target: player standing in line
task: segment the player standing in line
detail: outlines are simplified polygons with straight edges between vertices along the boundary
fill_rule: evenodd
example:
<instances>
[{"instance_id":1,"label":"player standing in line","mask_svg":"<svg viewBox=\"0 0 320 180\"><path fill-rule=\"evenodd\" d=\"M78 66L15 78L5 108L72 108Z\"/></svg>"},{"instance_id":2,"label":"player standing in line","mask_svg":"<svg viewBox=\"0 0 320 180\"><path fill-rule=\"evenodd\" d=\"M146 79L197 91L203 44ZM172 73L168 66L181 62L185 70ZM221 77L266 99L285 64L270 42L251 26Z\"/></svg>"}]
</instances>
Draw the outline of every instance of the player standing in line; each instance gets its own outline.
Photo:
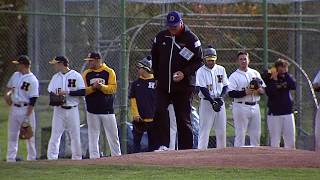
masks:
<instances>
[{"instance_id":1,"label":"player standing in line","mask_svg":"<svg viewBox=\"0 0 320 180\"><path fill-rule=\"evenodd\" d=\"M266 93L268 97L268 113L267 120L270 137L272 147L280 147L281 136L283 136L284 142L284 147L287 148L295 149L295 124L293 112L293 102L290 90L296 90L296 83L288 72L289 63L287 60L279 59L274 63L274 68L271 68L270 71L263 74L263 78L266 85Z\"/></svg>"},{"instance_id":2,"label":"player standing in line","mask_svg":"<svg viewBox=\"0 0 320 180\"><path fill-rule=\"evenodd\" d=\"M247 130L250 137L250 146L260 146L261 124L261 119L260 108L258 103L260 99L260 95L265 93L264 89L265 85L263 81L261 80L261 76L259 72L255 70L248 67L250 61L249 58L249 53L242 51L237 54L237 59L239 66L237 70L230 75L229 80L230 83L228 87L229 91L228 93L231 98L234 98L232 109L233 116L235 129L235 138L234 147L240 147L245 145L245 138ZM250 82L255 79L261 82L259 87L255 89L250 88Z\"/></svg>"},{"instance_id":3,"label":"player standing in line","mask_svg":"<svg viewBox=\"0 0 320 180\"><path fill-rule=\"evenodd\" d=\"M26 140L28 153L27 160L36 160L35 135L35 119L34 106L39 95L39 84L38 80L35 76L30 70L31 62L28 56L23 55L18 58L19 59L11 62L18 65L18 67L16 72L12 75L7 84L6 92L4 97L7 103L11 108L9 116L8 131L8 141L7 158L7 162L15 162L18 149L18 140L21 124L24 122L29 122L33 130L33 135L30 139Z\"/></svg>"},{"instance_id":4,"label":"player standing in line","mask_svg":"<svg viewBox=\"0 0 320 180\"><path fill-rule=\"evenodd\" d=\"M190 116L191 110L191 98L194 87L193 88L192 76L194 76L196 71L202 64L202 55L201 44L198 38L183 22L180 13L174 11L167 14L167 29L162 31L157 34L154 40L151 52L152 56L152 67L157 84L156 91L157 94L155 120L159 130L159 150L167 150L169 145L170 138L169 131L168 106L172 101L175 112L177 124L178 136L178 145L179 149L191 149L193 146L193 135L192 133Z\"/></svg>"},{"instance_id":5,"label":"player standing in line","mask_svg":"<svg viewBox=\"0 0 320 180\"><path fill-rule=\"evenodd\" d=\"M116 119L114 112L114 95L116 92L117 87L116 76L114 70L109 67L104 63L102 61L100 53L92 52L85 59L88 63L89 68L83 74L84 81L86 86L85 90L78 94L85 95L87 110L88 135L89 137L89 149L90 159L95 159L100 158L99 145L99 139L101 122L102 122L111 152L111 156L117 156L121 155L120 144L118 135L118 131Z\"/></svg>"},{"instance_id":6,"label":"player standing in line","mask_svg":"<svg viewBox=\"0 0 320 180\"><path fill-rule=\"evenodd\" d=\"M200 122L198 149L207 149L208 145L209 137L211 128L214 127L216 136L217 148L226 148L226 114L225 107L223 99L227 91L228 85L229 83L225 69L223 66L216 64L217 56L216 50L209 46L208 48L203 50L204 61L205 65L198 69L196 77L196 85L200 88L199 97L201 98L199 110Z\"/></svg>"},{"instance_id":7,"label":"player standing in line","mask_svg":"<svg viewBox=\"0 0 320 180\"><path fill-rule=\"evenodd\" d=\"M133 134L134 148L134 152L136 153L141 151L141 139L143 135L144 131L147 131L148 137L148 150L152 151L156 150L156 138L154 132L154 125L153 121L155 109L155 81L152 73L151 66L151 57L147 57L139 61L137 67L138 65L138 72L139 78L132 83L130 93L131 112L133 117L133 128L132 132Z\"/></svg>"},{"instance_id":8,"label":"player standing in line","mask_svg":"<svg viewBox=\"0 0 320 180\"><path fill-rule=\"evenodd\" d=\"M56 160L58 159L61 136L65 130L70 131L71 142L72 160L82 160L82 155L80 139L80 122L78 106L80 101L80 98L69 92L74 91L85 88L84 82L81 74L69 68L69 60L64 56L57 56L52 60L48 62L53 65L56 72L52 78L49 84L48 88L48 92L66 96L66 101L63 105L59 106L54 106L51 135L48 146L47 158L50 160Z\"/></svg>"}]
</instances>

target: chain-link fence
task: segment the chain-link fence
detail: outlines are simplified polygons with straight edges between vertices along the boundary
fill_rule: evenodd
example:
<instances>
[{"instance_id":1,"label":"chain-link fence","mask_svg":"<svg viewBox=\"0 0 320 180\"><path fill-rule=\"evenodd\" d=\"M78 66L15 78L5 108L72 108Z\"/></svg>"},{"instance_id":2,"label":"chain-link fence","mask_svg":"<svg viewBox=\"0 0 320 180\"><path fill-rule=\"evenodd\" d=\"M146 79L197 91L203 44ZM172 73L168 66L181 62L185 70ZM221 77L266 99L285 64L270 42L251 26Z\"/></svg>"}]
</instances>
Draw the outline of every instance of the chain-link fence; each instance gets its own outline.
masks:
<instances>
[{"instance_id":1,"label":"chain-link fence","mask_svg":"<svg viewBox=\"0 0 320 180\"><path fill-rule=\"evenodd\" d=\"M8 79L15 67L9 62L21 54L28 54L32 60L32 70L40 80L41 86L41 97L37 107L38 121L38 138L41 138L41 128L51 127L51 109L48 105L48 101L46 89L49 81L54 72L48 61L58 55L66 55L69 59L72 68L81 72L85 66L83 59L89 52L94 50L102 53L106 63L117 71L118 83L128 78L130 82L137 78L135 65L137 61L150 54L151 43L155 35L165 27L165 14L171 10L177 10L183 13L184 22L200 39L203 46L212 45L217 49L218 57L218 63L225 67L229 76L237 67L235 57L238 50L245 49L249 51L251 60L251 66L259 71L263 70L265 63L263 59L263 44L267 39L268 45L269 65L280 57L297 62L299 66L291 65L290 72L296 77L298 84L298 90L294 93L297 123L298 143L299 148L313 149L313 123L315 106L307 79L302 74L298 67L302 68L312 80L318 70L320 55L320 29L318 9L320 8L320 3L316 1L284 4L269 4L268 11L268 40L263 34L264 24L262 3L210 4L188 3L152 4L127 2L125 10L126 14L126 21L122 22L121 15L120 1L112 0L108 1L92 0L31 0L14 2L13 6L0 7L0 27L1 89L3 90ZM121 34L122 23L126 23L126 54L129 59L129 77L121 77L120 72L122 67L121 60ZM228 136L233 137L232 118L231 111L228 109ZM116 107L119 108L119 98L126 95L118 92L116 97ZM85 123L84 111L81 111L82 122ZM262 102L262 114L265 110L265 102ZM262 136L266 137L266 126ZM228 106L232 99L227 99ZM264 126L265 116L262 123Z\"/></svg>"}]
</instances>

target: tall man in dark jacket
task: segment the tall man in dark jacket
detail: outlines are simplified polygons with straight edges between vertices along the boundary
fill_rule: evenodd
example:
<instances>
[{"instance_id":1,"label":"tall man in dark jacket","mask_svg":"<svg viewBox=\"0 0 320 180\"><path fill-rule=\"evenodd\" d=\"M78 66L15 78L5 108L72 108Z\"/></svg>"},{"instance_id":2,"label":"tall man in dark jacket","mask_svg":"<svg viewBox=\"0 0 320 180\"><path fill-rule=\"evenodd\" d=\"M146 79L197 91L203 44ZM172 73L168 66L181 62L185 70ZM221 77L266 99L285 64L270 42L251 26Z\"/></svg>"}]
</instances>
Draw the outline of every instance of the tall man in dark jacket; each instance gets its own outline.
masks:
<instances>
[{"instance_id":1,"label":"tall man in dark jacket","mask_svg":"<svg viewBox=\"0 0 320 180\"><path fill-rule=\"evenodd\" d=\"M155 116L155 122L157 122L159 131L159 150L164 150L169 144L169 128L168 111L167 109L170 102L172 102L174 107L176 117L178 134L178 149L191 149L193 144L193 137L191 127L190 115L191 111L191 98L193 87L195 71L202 65L202 55L201 44L198 38L183 22L180 13L174 11L167 14L167 29L162 31L157 34L154 40L151 52L152 54L152 68L154 72L154 76L157 81L157 85L156 89L157 95L157 104Z\"/></svg>"}]
</instances>

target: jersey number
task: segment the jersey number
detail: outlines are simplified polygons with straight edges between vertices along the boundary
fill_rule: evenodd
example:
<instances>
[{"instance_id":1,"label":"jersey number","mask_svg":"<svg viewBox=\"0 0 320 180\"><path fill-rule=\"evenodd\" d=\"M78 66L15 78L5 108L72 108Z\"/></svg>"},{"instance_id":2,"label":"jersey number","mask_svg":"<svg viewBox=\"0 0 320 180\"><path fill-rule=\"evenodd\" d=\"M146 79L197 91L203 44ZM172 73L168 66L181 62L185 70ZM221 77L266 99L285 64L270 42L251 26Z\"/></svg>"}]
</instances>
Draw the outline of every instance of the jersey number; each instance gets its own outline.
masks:
<instances>
[{"instance_id":1,"label":"jersey number","mask_svg":"<svg viewBox=\"0 0 320 180\"><path fill-rule=\"evenodd\" d=\"M26 82L23 82L21 88L23 90L28 91L29 89L30 83Z\"/></svg>"},{"instance_id":2,"label":"jersey number","mask_svg":"<svg viewBox=\"0 0 320 180\"><path fill-rule=\"evenodd\" d=\"M76 79L68 79L68 87L76 87Z\"/></svg>"}]
</instances>

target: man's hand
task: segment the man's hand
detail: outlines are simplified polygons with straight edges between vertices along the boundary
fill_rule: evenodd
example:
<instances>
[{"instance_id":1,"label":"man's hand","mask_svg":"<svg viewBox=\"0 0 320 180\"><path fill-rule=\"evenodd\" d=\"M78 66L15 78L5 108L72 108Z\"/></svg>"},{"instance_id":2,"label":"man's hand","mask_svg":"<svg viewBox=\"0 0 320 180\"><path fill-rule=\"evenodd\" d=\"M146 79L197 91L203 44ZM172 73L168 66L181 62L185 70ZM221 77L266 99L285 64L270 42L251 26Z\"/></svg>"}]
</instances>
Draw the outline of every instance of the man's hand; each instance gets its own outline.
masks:
<instances>
[{"instance_id":1,"label":"man's hand","mask_svg":"<svg viewBox=\"0 0 320 180\"><path fill-rule=\"evenodd\" d=\"M60 91L57 95L65 96L69 94L67 91Z\"/></svg>"},{"instance_id":2,"label":"man's hand","mask_svg":"<svg viewBox=\"0 0 320 180\"><path fill-rule=\"evenodd\" d=\"M271 77L270 78L274 80L278 80L278 70L277 72L276 68L272 68L271 71Z\"/></svg>"},{"instance_id":3,"label":"man's hand","mask_svg":"<svg viewBox=\"0 0 320 180\"><path fill-rule=\"evenodd\" d=\"M4 99L7 104L7 105L11 106L12 104L11 96L12 92L13 91L9 91L4 95Z\"/></svg>"},{"instance_id":4,"label":"man's hand","mask_svg":"<svg viewBox=\"0 0 320 180\"><path fill-rule=\"evenodd\" d=\"M101 88L101 82L100 84L97 80L95 83L94 81L93 88L93 89L97 89L100 90Z\"/></svg>"},{"instance_id":5,"label":"man's hand","mask_svg":"<svg viewBox=\"0 0 320 180\"><path fill-rule=\"evenodd\" d=\"M137 122L143 121L141 117L140 116L136 116L132 118L134 119L133 120Z\"/></svg>"},{"instance_id":6,"label":"man's hand","mask_svg":"<svg viewBox=\"0 0 320 180\"><path fill-rule=\"evenodd\" d=\"M255 90L254 89L246 88L245 91L246 95L253 95Z\"/></svg>"},{"instance_id":7,"label":"man's hand","mask_svg":"<svg viewBox=\"0 0 320 180\"><path fill-rule=\"evenodd\" d=\"M184 76L183 72L179 71L175 72L173 75L173 79L175 82L179 82L180 81L184 78Z\"/></svg>"},{"instance_id":8,"label":"man's hand","mask_svg":"<svg viewBox=\"0 0 320 180\"><path fill-rule=\"evenodd\" d=\"M265 92L264 88L260 87L260 88L254 91L254 95L258 96L264 94Z\"/></svg>"}]
</instances>

